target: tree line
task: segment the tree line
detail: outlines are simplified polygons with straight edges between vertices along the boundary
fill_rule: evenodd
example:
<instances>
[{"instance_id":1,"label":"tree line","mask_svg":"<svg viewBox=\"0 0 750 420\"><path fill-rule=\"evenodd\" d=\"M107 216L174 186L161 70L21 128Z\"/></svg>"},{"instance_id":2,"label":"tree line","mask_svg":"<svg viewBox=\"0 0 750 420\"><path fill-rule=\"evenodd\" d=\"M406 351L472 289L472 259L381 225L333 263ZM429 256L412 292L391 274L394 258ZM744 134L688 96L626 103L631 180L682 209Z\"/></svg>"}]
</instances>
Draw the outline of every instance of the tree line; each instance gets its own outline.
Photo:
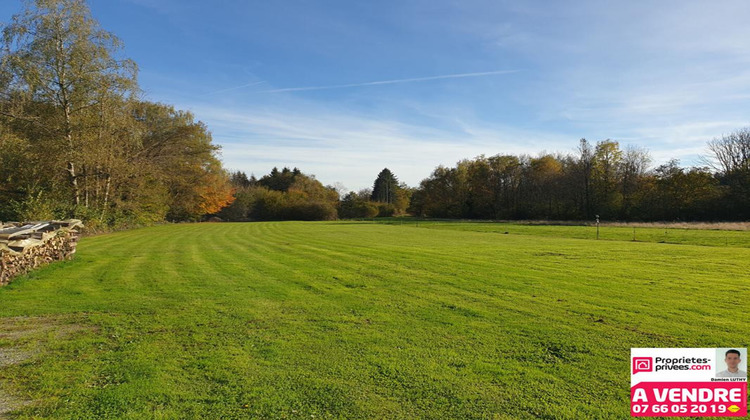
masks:
<instances>
[{"instance_id":1,"label":"tree line","mask_svg":"<svg viewBox=\"0 0 750 420\"><path fill-rule=\"evenodd\" d=\"M647 151L634 147L622 149L617 141L605 140L593 144L581 138L576 154L543 154L537 157L508 155L484 156L461 161L451 168L440 166L414 190L409 210L413 215L445 218L504 219L592 220L597 216L610 220L635 221L669 221L750 220L750 129L742 129L709 142L708 147L711 155L705 159L706 166L683 168L676 159L650 169L651 159Z\"/></svg>"},{"instance_id":2,"label":"tree line","mask_svg":"<svg viewBox=\"0 0 750 420\"><path fill-rule=\"evenodd\" d=\"M385 217L409 215L434 218L516 220L531 219L554 220L593 220L598 217L604 220L637 221L706 221L750 219L750 129L741 129L708 142L709 156L703 159L705 167L681 167L676 159L652 168L652 159L645 149L630 146L622 149L618 141L606 140L593 144L585 139L580 140L576 152L571 154L509 155L505 154L461 160L453 167L439 166L414 189L398 181L395 174L386 167L377 175L372 187L340 196L334 187L323 185L312 176L303 174L299 169L275 169L258 180L240 171L231 176L236 193L236 201L219 214L226 220L322 220Z\"/></svg>"},{"instance_id":3,"label":"tree line","mask_svg":"<svg viewBox=\"0 0 750 420\"><path fill-rule=\"evenodd\" d=\"M120 57L121 43L114 35L101 29L83 0L37 0L26 3L25 10L2 27L2 55L0 59L0 220L35 220L70 217L85 219L89 225L110 227L140 225L166 220L197 220L205 214L217 212L234 200L229 179L218 158L219 148L213 144L208 129L191 114L166 105L140 100L135 62Z\"/></svg>"},{"instance_id":4,"label":"tree line","mask_svg":"<svg viewBox=\"0 0 750 420\"><path fill-rule=\"evenodd\" d=\"M253 175L249 177L242 171L233 172L230 177L235 193L235 200L217 215L223 220L236 221L288 220L328 220L356 218L388 217L406 214L411 190L404 183L399 183L395 175L387 168L378 174L372 189L364 189L358 192L351 192L341 197L340 191L331 186L325 186L313 176L302 173L298 168L290 169L285 167L281 171L274 167L271 172L258 179Z\"/></svg>"},{"instance_id":5,"label":"tree line","mask_svg":"<svg viewBox=\"0 0 750 420\"><path fill-rule=\"evenodd\" d=\"M334 220L338 218L337 209L339 194L335 189L325 186L312 176L304 174L297 168L292 169L284 168L280 171L276 167L269 174L257 179L253 176L249 177L243 172L238 171L231 174L231 181L235 190L234 201L217 214L222 220L235 221L301 220Z\"/></svg>"}]
</instances>

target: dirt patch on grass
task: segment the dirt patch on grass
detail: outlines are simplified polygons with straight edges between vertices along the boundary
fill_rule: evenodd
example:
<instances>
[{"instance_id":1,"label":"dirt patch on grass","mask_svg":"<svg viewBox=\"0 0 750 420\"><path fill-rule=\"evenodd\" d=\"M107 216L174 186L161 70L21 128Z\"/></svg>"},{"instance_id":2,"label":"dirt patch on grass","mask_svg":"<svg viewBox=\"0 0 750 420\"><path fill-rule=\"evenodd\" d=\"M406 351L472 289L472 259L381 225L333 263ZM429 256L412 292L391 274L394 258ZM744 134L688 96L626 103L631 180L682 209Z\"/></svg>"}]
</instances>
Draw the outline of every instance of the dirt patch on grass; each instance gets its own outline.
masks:
<instances>
[{"instance_id":1,"label":"dirt patch on grass","mask_svg":"<svg viewBox=\"0 0 750 420\"><path fill-rule=\"evenodd\" d=\"M0 348L0 368L11 365L20 363L31 358L33 356L33 352L29 351L25 351L13 348Z\"/></svg>"},{"instance_id":2,"label":"dirt patch on grass","mask_svg":"<svg viewBox=\"0 0 750 420\"><path fill-rule=\"evenodd\" d=\"M9 415L14 411L21 409L27 406L32 404L32 401L26 400L13 396L4 386L0 385L0 419L4 420L6 419L10 419Z\"/></svg>"},{"instance_id":3,"label":"dirt patch on grass","mask_svg":"<svg viewBox=\"0 0 750 420\"><path fill-rule=\"evenodd\" d=\"M57 317L22 317L0 318L0 344L5 340L26 342L32 339L36 340L43 337L50 338L57 338L61 339L80 331L86 331L92 329L76 323L78 319L71 316L59 316Z\"/></svg>"},{"instance_id":4,"label":"dirt patch on grass","mask_svg":"<svg viewBox=\"0 0 750 420\"><path fill-rule=\"evenodd\" d=\"M91 329L75 323L76 320L70 317L15 317L13 318L0 318L0 370L32 360L43 355L45 347L52 341L63 339L76 333ZM8 419L11 413L33 404L34 402L21 397L10 381L0 374L0 419Z\"/></svg>"},{"instance_id":5,"label":"dirt patch on grass","mask_svg":"<svg viewBox=\"0 0 750 420\"><path fill-rule=\"evenodd\" d=\"M0 419L6 419L11 412L18 410L32 403L31 401L18 397L8 385L0 378ZM32 358L35 352L22 350L15 348L0 348L0 370L9 366L21 363Z\"/></svg>"}]
</instances>

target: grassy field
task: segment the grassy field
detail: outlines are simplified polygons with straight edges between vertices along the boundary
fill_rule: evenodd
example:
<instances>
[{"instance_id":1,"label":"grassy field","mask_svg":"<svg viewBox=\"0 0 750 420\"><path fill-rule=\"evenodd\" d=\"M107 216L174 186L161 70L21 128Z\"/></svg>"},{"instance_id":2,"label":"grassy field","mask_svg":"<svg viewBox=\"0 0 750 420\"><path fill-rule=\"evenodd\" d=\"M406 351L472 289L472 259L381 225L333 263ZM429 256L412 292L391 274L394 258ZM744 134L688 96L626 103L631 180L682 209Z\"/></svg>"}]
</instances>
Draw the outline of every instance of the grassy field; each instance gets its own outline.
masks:
<instances>
[{"instance_id":1,"label":"grassy field","mask_svg":"<svg viewBox=\"0 0 750 420\"><path fill-rule=\"evenodd\" d=\"M750 232L744 224L736 223L717 224L715 229L707 228L708 224L695 224L693 228L689 222L671 225L667 224L659 227L644 226L640 224L629 226L602 224L599 230L599 240L649 242L661 243L750 248ZM392 218L390 219L372 219L369 223L418 226L424 228L457 230L509 234L532 235L565 238L590 239L597 239L597 226L537 224L518 222L456 221L434 220L420 220L409 218ZM723 226L736 226L744 229L731 229Z\"/></svg>"},{"instance_id":2,"label":"grassy field","mask_svg":"<svg viewBox=\"0 0 750 420\"><path fill-rule=\"evenodd\" d=\"M631 347L750 347L750 266L749 231L722 245L709 235L694 242L717 246L676 245L654 242L579 239L541 227L514 228L488 225L415 226L336 222L285 223L169 225L83 239L75 260L47 267L0 289L0 404L16 410L10 415L21 418L371 418L620 419L629 417L629 353Z\"/></svg>"}]
</instances>

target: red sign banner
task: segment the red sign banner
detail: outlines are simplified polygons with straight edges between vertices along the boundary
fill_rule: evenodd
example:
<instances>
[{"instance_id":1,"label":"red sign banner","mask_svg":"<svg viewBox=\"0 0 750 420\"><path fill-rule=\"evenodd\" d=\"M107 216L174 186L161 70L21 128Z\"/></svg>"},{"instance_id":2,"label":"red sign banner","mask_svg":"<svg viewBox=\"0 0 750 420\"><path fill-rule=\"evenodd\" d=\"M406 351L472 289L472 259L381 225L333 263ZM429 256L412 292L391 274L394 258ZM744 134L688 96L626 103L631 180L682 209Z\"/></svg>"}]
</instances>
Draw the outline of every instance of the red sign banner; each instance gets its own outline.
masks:
<instances>
[{"instance_id":1,"label":"red sign banner","mask_svg":"<svg viewBox=\"0 0 750 420\"><path fill-rule=\"evenodd\" d=\"M652 416L681 416L702 417L706 416L723 417L747 417L747 382L643 382L631 388L631 415L647 417Z\"/></svg>"}]
</instances>

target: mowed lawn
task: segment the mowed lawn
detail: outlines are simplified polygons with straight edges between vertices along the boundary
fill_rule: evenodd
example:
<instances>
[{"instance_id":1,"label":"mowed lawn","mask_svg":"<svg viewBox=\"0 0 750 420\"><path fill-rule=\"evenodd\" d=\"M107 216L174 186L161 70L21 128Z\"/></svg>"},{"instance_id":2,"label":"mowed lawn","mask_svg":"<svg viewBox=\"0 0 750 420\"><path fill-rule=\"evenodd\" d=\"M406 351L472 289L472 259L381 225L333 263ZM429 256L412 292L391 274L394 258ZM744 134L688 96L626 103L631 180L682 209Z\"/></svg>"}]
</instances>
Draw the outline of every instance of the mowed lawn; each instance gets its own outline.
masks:
<instances>
[{"instance_id":1,"label":"mowed lawn","mask_svg":"<svg viewBox=\"0 0 750 420\"><path fill-rule=\"evenodd\" d=\"M631 241L694 245L738 247L750 248L750 230L736 230L717 228L712 229L668 226L660 227L624 226L614 226L602 224L599 230L599 240ZM597 239L597 229L595 225L588 226L580 225L547 225L518 222L458 221L446 221L420 220L409 218L393 218L380 220L376 219L376 223L396 224L400 225L407 224L418 225L424 228L472 231L492 233L529 235L581 239Z\"/></svg>"},{"instance_id":2,"label":"mowed lawn","mask_svg":"<svg viewBox=\"0 0 750 420\"><path fill-rule=\"evenodd\" d=\"M435 229L405 225L282 222L273 223L169 225L82 239L74 261L55 264L0 289L0 351L16 359L0 367L0 390L25 403L13 414L23 418L373 418L620 419L629 417L630 347L749 347L750 338L750 249L742 247L681 245Z\"/></svg>"}]
</instances>

